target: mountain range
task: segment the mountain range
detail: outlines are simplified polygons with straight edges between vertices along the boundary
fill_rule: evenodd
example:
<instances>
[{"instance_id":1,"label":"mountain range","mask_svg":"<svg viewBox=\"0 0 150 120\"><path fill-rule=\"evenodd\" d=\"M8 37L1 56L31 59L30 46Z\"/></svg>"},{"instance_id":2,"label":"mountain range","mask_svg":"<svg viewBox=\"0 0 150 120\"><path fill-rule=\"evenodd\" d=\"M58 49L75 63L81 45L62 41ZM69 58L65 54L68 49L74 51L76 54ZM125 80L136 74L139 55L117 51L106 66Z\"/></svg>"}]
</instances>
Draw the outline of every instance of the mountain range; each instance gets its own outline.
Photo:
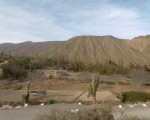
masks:
<instances>
[{"instance_id":1,"label":"mountain range","mask_svg":"<svg viewBox=\"0 0 150 120\"><path fill-rule=\"evenodd\" d=\"M46 51L52 47L53 47L59 43L59 41L55 41L41 42L34 42L29 41L25 42L16 44L12 43L4 43L0 44L0 53L2 53L2 52L6 54L13 55L25 55L30 56L39 55L41 53Z\"/></svg>"},{"instance_id":2,"label":"mountain range","mask_svg":"<svg viewBox=\"0 0 150 120\"><path fill-rule=\"evenodd\" d=\"M10 43L6 43L0 44L0 52L1 52L13 55L26 55L30 56L35 55L40 55L40 56L44 55L56 58L62 58L73 62L76 61L80 61L85 63L86 64L106 63L110 60L115 62L117 64L130 65L128 64L141 65L150 65L150 35L145 35L147 36L139 36L134 38L130 40L126 39L120 39L113 36L79 36L73 37L66 41L59 41L39 42L26 42L15 44Z\"/></svg>"}]
</instances>

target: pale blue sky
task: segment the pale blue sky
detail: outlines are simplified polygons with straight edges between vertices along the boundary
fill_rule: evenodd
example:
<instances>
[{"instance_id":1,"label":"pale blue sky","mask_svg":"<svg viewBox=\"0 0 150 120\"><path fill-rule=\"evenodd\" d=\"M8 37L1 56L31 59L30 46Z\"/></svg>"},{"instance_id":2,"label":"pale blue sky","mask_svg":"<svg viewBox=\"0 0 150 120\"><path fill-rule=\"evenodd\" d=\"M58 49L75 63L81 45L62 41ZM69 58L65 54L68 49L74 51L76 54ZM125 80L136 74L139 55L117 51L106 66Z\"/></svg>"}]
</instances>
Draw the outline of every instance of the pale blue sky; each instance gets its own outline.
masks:
<instances>
[{"instance_id":1,"label":"pale blue sky","mask_svg":"<svg viewBox=\"0 0 150 120\"><path fill-rule=\"evenodd\" d=\"M121 38L125 38L130 39L136 36L150 34L150 0L0 0L0 43L8 42L12 42L16 43L26 41L47 41L62 40L66 40L73 36L84 35L112 35Z\"/></svg>"}]
</instances>

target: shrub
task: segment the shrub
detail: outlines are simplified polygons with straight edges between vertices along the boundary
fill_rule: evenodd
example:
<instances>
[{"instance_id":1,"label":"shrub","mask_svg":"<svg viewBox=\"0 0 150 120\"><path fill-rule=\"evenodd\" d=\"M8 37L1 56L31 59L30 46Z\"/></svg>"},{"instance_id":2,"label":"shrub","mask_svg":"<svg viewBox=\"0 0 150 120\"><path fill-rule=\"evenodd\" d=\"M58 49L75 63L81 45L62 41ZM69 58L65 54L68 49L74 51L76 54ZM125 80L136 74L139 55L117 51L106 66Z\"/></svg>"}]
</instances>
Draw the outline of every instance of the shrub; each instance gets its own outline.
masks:
<instances>
[{"instance_id":1,"label":"shrub","mask_svg":"<svg viewBox=\"0 0 150 120\"><path fill-rule=\"evenodd\" d=\"M91 72L95 71L98 72L98 73L104 75L102 74L106 75L119 74L124 75L128 75L129 71L129 69L123 66L119 65L118 65L114 62L110 60L108 61L110 62L106 62L105 64L98 63L94 65L95 64L90 64L86 66L86 70L90 71Z\"/></svg>"},{"instance_id":2,"label":"shrub","mask_svg":"<svg viewBox=\"0 0 150 120\"><path fill-rule=\"evenodd\" d=\"M19 66L24 69L29 69L30 65L30 62L31 58L29 57L24 57L20 56L22 57L18 56L20 57L14 57L10 58L8 64L12 65L16 65Z\"/></svg>"},{"instance_id":3,"label":"shrub","mask_svg":"<svg viewBox=\"0 0 150 120\"><path fill-rule=\"evenodd\" d=\"M30 70L41 69L45 67L52 66L54 64L55 64L53 60L54 59L49 58L39 57L27 57L21 56L17 56L15 57L11 57L8 59L8 63L2 66L2 73L3 73L2 77L5 78L11 78L12 81L12 79L15 80L22 80L26 78L27 76L27 72Z\"/></svg>"},{"instance_id":4,"label":"shrub","mask_svg":"<svg viewBox=\"0 0 150 120\"><path fill-rule=\"evenodd\" d=\"M8 65L4 65L3 68L3 77L6 78L12 78L14 80L21 80L25 78L26 78L27 74L27 71L19 66L17 65L6 64Z\"/></svg>"},{"instance_id":5,"label":"shrub","mask_svg":"<svg viewBox=\"0 0 150 120\"><path fill-rule=\"evenodd\" d=\"M47 103L48 105L53 104L57 103L56 102L55 100L51 99L47 101Z\"/></svg>"},{"instance_id":6,"label":"shrub","mask_svg":"<svg viewBox=\"0 0 150 120\"><path fill-rule=\"evenodd\" d=\"M141 102L145 102L150 100L150 94L142 92L130 91L126 91L128 92L123 92L122 95L123 99L122 97L122 102L127 103L132 103Z\"/></svg>"},{"instance_id":7,"label":"shrub","mask_svg":"<svg viewBox=\"0 0 150 120\"><path fill-rule=\"evenodd\" d=\"M26 57L10 57L7 64L3 65L2 68L3 74L3 78L10 78L14 80L21 80L25 79L27 75L27 71L29 68L30 58Z\"/></svg>"},{"instance_id":8,"label":"shrub","mask_svg":"<svg viewBox=\"0 0 150 120\"><path fill-rule=\"evenodd\" d=\"M85 64L84 63L80 61L78 61L74 62L70 63L70 64L68 68L68 70L79 71L85 70Z\"/></svg>"}]
</instances>

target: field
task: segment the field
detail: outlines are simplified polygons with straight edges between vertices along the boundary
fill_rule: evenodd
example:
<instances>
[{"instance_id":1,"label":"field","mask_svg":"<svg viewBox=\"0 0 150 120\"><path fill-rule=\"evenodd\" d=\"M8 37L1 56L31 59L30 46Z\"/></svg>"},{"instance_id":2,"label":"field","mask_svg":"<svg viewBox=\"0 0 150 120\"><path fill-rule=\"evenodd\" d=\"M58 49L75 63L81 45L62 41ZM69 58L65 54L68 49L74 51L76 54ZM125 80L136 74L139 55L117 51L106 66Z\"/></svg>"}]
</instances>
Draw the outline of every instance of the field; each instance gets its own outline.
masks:
<instances>
[{"instance_id":1,"label":"field","mask_svg":"<svg viewBox=\"0 0 150 120\"><path fill-rule=\"evenodd\" d=\"M86 91L90 81L92 80L92 74L83 72L73 72L61 71L57 71L57 75L53 75L53 76L54 77L50 78L45 77L41 78L38 76L33 76L33 77L30 81L30 91L35 90L45 90L47 91L47 95L30 95L30 101L35 100L40 102L44 102L48 100L49 99L54 99L59 102L59 101L68 102L73 102L75 98L76 98L81 94L84 92L83 96L82 94L77 100L77 101L90 102L93 100L87 98L87 91ZM97 92L97 101L118 101L117 96L120 93L124 91L132 91L137 90L139 91L148 92L150 89L148 82L145 86L144 82L138 89L129 81L131 80L120 76L103 76L101 75L99 79L100 83ZM6 80L1 80L0 83L0 93L1 97L0 98L0 102L21 102L22 98L22 91L23 91L25 87L27 82L25 80L24 82L14 81L10 82ZM46 77L47 75L47 71L43 70L42 72L44 72Z\"/></svg>"},{"instance_id":2,"label":"field","mask_svg":"<svg viewBox=\"0 0 150 120\"><path fill-rule=\"evenodd\" d=\"M97 92L97 105L90 105L93 103L92 98L87 98L87 87L92 78L92 74L83 72L67 72L62 74L62 72L60 76L60 71L58 72L57 70L58 74L54 75L49 78L45 77L40 79L39 77L35 77L35 75L33 81L31 78L30 83L30 91L37 90L46 90L48 94L44 95L30 94L30 97L29 102L30 106L27 108L23 107L19 109L14 109L16 108L11 109L1 110L0 115L0 119L7 120L14 120L22 117L22 120L33 120L37 115L38 114L44 113L48 111L52 111L52 109L57 109L65 111L66 110L76 109L77 108L83 110L93 107L97 106L97 107L107 103L112 105L113 110L113 114L116 120L122 115L122 111L125 115L132 116L136 116L138 115L138 117L143 114L145 118L150 118L149 114L148 113L150 110L150 104L149 106L144 108L142 105L137 105L134 109L129 107L129 105L123 105L125 109L121 109L114 107L119 105L120 104L121 104L119 99L117 97L118 94L124 91L130 91L137 90L138 89L131 84L129 79L123 77L105 76L100 76L100 83ZM3 105L9 104L11 103L15 107L19 105L23 106L22 99L22 94L27 82L27 81L22 82L16 81L8 82L8 80L1 80L0 83L1 88L0 93L0 107ZM141 84L141 85L137 91L141 91L148 92L150 89L149 85ZM57 104L53 105L38 106L42 103L48 104L46 103L50 100L55 100ZM80 102L85 105L80 106L76 103ZM43 71L46 73L43 75L47 76L47 72ZM141 114L137 114L139 111ZM14 118L11 117L13 116Z\"/></svg>"}]
</instances>

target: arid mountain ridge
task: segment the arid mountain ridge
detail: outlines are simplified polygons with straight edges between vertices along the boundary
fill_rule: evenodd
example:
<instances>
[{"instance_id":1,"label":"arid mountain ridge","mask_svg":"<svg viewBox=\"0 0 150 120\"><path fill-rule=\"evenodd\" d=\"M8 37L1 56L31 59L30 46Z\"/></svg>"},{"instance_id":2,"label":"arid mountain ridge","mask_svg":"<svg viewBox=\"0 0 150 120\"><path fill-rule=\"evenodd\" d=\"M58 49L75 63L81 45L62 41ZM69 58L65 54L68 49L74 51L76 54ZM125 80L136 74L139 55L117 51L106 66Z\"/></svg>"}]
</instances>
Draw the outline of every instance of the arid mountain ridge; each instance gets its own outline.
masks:
<instances>
[{"instance_id":1,"label":"arid mountain ridge","mask_svg":"<svg viewBox=\"0 0 150 120\"><path fill-rule=\"evenodd\" d=\"M6 43L0 44L0 52L9 53L13 55L46 55L60 59L65 59L73 62L76 61L80 61L85 63L86 64L106 63L110 60L113 61L118 64L128 65L132 63L132 64L139 65L150 65L150 35L146 35L148 36L142 36L136 37L130 40L125 39L121 39L111 36L78 36L68 39L70 40L59 42L61 41L44 42L40 42L36 43L32 42L27 42L16 44Z\"/></svg>"},{"instance_id":2,"label":"arid mountain ridge","mask_svg":"<svg viewBox=\"0 0 150 120\"><path fill-rule=\"evenodd\" d=\"M17 44L11 43L4 43L0 44L0 53L2 53L2 52L9 55L24 55L31 56L38 55L42 52L44 52L51 48L52 47L53 47L59 43L59 41L55 41L41 42L36 42L26 41L28 42L18 43Z\"/></svg>"},{"instance_id":3,"label":"arid mountain ridge","mask_svg":"<svg viewBox=\"0 0 150 120\"><path fill-rule=\"evenodd\" d=\"M129 41L127 41L128 45L129 45L139 51L147 57L148 57L149 60L150 58L150 35L146 35L148 36L142 36L136 37L133 39Z\"/></svg>"}]
</instances>

